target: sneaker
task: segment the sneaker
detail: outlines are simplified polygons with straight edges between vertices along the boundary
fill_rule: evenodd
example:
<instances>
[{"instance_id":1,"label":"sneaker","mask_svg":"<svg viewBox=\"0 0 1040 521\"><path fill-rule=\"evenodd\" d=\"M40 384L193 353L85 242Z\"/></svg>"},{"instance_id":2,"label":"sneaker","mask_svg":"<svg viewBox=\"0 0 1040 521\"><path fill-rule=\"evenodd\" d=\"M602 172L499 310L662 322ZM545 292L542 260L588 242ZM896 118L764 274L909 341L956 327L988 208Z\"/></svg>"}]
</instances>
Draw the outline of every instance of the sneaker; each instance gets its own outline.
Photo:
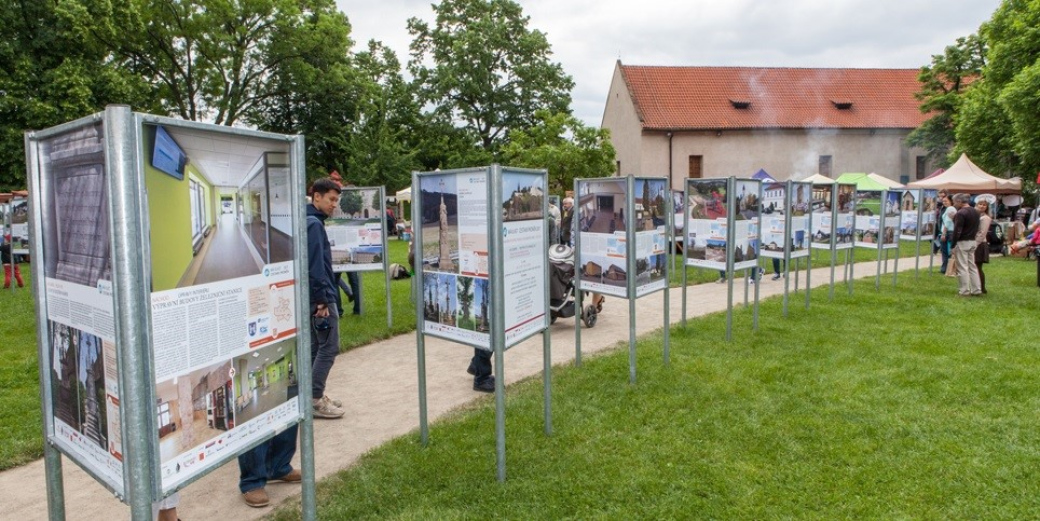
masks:
<instances>
[{"instance_id":1,"label":"sneaker","mask_svg":"<svg viewBox=\"0 0 1040 521\"><path fill-rule=\"evenodd\" d=\"M334 406L338 408L342 408L342 403L339 399L334 399L325 395L322 399L326 400Z\"/></svg>"},{"instance_id":2,"label":"sneaker","mask_svg":"<svg viewBox=\"0 0 1040 521\"><path fill-rule=\"evenodd\" d=\"M475 382L473 386L474 391L489 393L495 393L495 380L494 376L490 376L489 378L482 383L479 384Z\"/></svg>"},{"instance_id":3,"label":"sneaker","mask_svg":"<svg viewBox=\"0 0 1040 521\"><path fill-rule=\"evenodd\" d=\"M472 362L472 360L467 369L467 373L470 375L475 376L476 374L476 370L475 366Z\"/></svg>"},{"instance_id":4,"label":"sneaker","mask_svg":"<svg viewBox=\"0 0 1040 521\"><path fill-rule=\"evenodd\" d=\"M725 277L721 277L715 282L721 284L726 282L726 278Z\"/></svg>"},{"instance_id":5,"label":"sneaker","mask_svg":"<svg viewBox=\"0 0 1040 521\"><path fill-rule=\"evenodd\" d=\"M751 277L750 276L747 280L747 283L750 285L754 285L755 283L755 279Z\"/></svg>"},{"instance_id":6,"label":"sneaker","mask_svg":"<svg viewBox=\"0 0 1040 521\"><path fill-rule=\"evenodd\" d=\"M274 478L268 481L278 481L288 483L298 483L302 481L302 475L299 469L294 469L286 474L280 477Z\"/></svg>"},{"instance_id":7,"label":"sneaker","mask_svg":"<svg viewBox=\"0 0 1040 521\"><path fill-rule=\"evenodd\" d=\"M775 281L780 279L781 277L781 275L777 273L778 274L774 274L771 278L771 280Z\"/></svg>"},{"instance_id":8,"label":"sneaker","mask_svg":"<svg viewBox=\"0 0 1040 521\"><path fill-rule=\"evenodd\" d=\"M260 508L267 507L270 503L269 498L264 488L258 488L246 492L242 494L243 499L248 506L256 508Z\"/></svg>"},{"instance_id":9,"label":"sneaker","mask_svg":"<svg viewBox=\"0 0 1040 521\"><path fill-rule=\"evenodd\" d=\"M336 419L340 418L344 415L344 411L336 407L325 397L312 400L313 408L313 417L321 419Z\"/></svg>"}]
</instances>

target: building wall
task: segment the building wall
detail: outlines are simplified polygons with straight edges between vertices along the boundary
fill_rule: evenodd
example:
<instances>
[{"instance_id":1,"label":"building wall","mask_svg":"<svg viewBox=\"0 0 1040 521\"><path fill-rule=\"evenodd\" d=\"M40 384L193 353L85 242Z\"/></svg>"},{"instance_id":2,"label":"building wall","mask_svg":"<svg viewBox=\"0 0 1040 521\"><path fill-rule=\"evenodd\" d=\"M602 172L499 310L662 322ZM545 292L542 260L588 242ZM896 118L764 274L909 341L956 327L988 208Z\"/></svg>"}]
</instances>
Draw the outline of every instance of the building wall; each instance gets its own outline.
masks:
<instances>
[{"instance_id":1,"label":"building wall","mask_svg":"<svg viewBox=\"0 0 1040 521\"><path fill-rule=\"evenodd\" d=\"M626 84L622 76L621 67L615 67L605 108L601 127L611 130L611 142L616 151L616 159L620 164L620 173L624 175L637 174L641 165L644 140L642 134L642 126Z\"/></svg>"},{"instance_id":2,"label":"building wall","mask_svg":"<svg viewBox=\"0 0 1040 521\"><path fill-rule=\"evenodd\" d=\"M874 172L898 182L903 175L911 181L916 179L916 156L925 154L922 150L907 148L903 142L909 130L867 129L809 131L803 129L778 130L676 131L672 138L672 170L669 176L669 138L665 132L647 132L642 135L639 165L630 171L623 166L623 174L670 177L672 189L682 189L684 179L688 177L690 155L702 155L702 177L749 177L762 168L777 180L800 179L818 173L820 156L831 155L831 177L848 172Z\"/></svg>"}]
</instances>

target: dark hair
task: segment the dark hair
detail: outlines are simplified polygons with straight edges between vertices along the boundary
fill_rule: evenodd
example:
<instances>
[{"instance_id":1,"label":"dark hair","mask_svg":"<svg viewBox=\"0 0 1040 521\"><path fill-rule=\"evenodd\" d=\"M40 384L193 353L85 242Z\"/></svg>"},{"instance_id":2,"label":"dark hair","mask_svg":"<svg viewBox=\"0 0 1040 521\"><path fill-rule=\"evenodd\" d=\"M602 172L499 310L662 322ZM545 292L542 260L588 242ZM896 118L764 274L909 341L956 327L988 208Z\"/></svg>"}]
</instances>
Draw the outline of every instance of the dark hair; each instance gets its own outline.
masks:
<instances>
[{"instance_id":1,"label":"dark hair","mask_svg":"<svg viewBox=\"0 0 1040 521\"><path fill-rule=\"evenodd\" d=\"M311 194L324 194L334 190L338 193L342 193L340 186L332 178L327 177L316 180L312 185L311 190Z\"/></svg>"}]
</instances>

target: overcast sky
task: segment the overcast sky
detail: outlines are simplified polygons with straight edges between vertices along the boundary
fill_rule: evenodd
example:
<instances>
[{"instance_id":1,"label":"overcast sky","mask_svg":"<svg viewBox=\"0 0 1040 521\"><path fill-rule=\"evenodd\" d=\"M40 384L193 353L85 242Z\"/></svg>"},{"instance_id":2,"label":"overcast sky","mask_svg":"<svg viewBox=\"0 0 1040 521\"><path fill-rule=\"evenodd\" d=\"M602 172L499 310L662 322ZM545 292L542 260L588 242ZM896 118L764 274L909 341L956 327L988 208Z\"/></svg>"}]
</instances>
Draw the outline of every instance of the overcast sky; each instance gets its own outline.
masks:
<instances>
[{"instance_id":1,"label":"overcast sky","mask_svg":"<svg viewBox=\"0 0 1040 521\"><path fill-rule=\"evenodd\" d=\"M530 28L546 33L555 58L575 81L572 110L587 124L599 127L615 61L631 65L823 67L890 68L919 68L959 37L975 33L1001 3L995 0L520 0ZM406 20L415 16L433 23L432 0L336 0L351 22L355 49L363 48L369 39L379 40L396 51L403 64L409 59Z\"/></svg>"}]
</instances>

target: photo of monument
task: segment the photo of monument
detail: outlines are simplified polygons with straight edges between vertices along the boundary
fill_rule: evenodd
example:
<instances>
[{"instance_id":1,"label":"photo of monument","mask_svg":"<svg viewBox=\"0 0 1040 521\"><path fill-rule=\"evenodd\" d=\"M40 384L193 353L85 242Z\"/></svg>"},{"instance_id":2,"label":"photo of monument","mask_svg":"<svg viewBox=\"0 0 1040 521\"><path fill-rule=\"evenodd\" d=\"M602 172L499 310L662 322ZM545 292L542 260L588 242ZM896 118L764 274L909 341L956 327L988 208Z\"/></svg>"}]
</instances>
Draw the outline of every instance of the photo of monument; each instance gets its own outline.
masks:
<instances>
[{"instance_id":1,"label":"photo of monument","mask_svg":"<svg viewBox=\"0 0 1040 521\"><path fill-rule=\"evenodd\" d=\"M59 323L51 321L51 383L53 412L55 419L63 422L103 449L108 451L108 414L106 394L103 342L99 337Z\"/></svg>"},{"instance_id":2,"label":"photo of monument","mask_svg":"<svg viewBox=\"0 0 1040 521\"><path fill-rule=\"evenodd\" d=\"M421 178L420 183L422 202L422 213L420 217L422 229L422 261L425 269L442 272L458 273L459 245L458 220L458 200L455 175L446 174L435 176L426 176Z\"/></svg>"}]
</instances>

